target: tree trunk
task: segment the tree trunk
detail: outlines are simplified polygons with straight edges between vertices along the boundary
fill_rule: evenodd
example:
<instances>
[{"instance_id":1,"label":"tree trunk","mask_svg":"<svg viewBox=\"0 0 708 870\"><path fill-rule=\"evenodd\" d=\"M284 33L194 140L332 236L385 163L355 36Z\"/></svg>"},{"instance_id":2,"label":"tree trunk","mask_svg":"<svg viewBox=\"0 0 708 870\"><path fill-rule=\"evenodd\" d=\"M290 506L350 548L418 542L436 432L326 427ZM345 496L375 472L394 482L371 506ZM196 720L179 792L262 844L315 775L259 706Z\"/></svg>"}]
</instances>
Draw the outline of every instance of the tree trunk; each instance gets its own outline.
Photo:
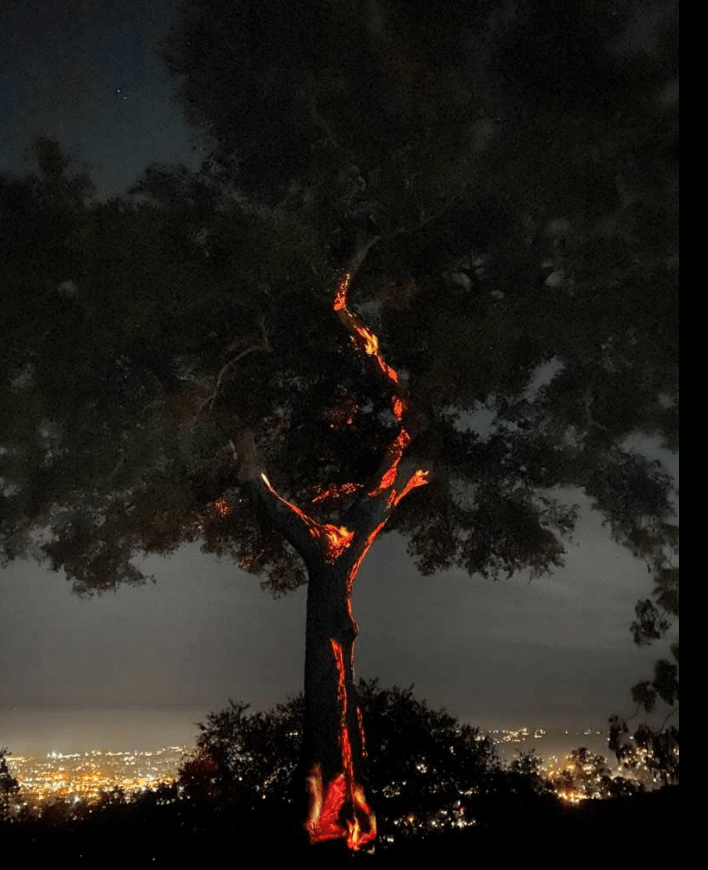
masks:
<instances>
[{"instance_id":1,"label":"tree trunk","mask_svg":"<svg viewBox=\"0 0 708 870\"><path fill-rule=\"evenodd\" d=\"M305 827L311 843L343 839L349 849L355 851L372 846L376 835L375 818L365 796L365 740L361 713L354 681L353 663L354 645L358 630L351 611L351 592L358 569L393 508L410 489L428 482L426 472L418 471L409 476L400 470L400 459L407 440L399 437L389 448L381 470L371 487L362 491L343 516L344 526L319 523L298 507L281 497L262 473L258 480L253 473L255 453L242 443L245 458L244 477L264 507L269 522L285 536L305 561L308 573L305 680L305 729L303 739L303 770L307 783L309 805Z\"/></svg>"},{"instance_id":2,"label":"tree trunk","mask_svg":"<svg viewBox=\"0 0 708 870\"><path fill-rule=\"evenodd\" d=\"M311 843L343 838L350 849L358 850L375 840L375 818L365 798L365 744L362 719L354 679L353 663L354 647L358 629L352 616L349 596L351 559L343 559L330 565L313 566L309 574L307 606L305 677L305 721L303 759L309 797L309 808L305 826Z\"/></svg>"},{"instance_id":3,"label":"tree trunk","mask_svg":"<svg viewBox=\"0 0 708 870\"><path fill-rule=\"evenodd\" d=\"M359 491L355 499L341 518L342 526L319 522L297 506L281 497L261 471L252 430L240 431L234 448L240 464L239 477L264 507L270 524L284 535L303 559L308 571L305 680L305 729L303 737L303 773L307 781L309 805L305 827L311 843L343 839L353 852L372 846L376 836L375 818L365 796L365 738L353 673L354 645L358 630L351 611L351 592L360 564L398 502L413 488L427 483L427 472L402 468L403 453L425 420L410 413L406 386L382 357L377 338L347 306L347 292L352 279L376 238L360 246L339 284L332 308L348 332L357 352L369 359L373 373L391 390L391 412L398 424L397 434L385 450L383 460L374 478L366 485L347 484L342 491L319 494L318 499Z\"/></svg>"}]
</instances>

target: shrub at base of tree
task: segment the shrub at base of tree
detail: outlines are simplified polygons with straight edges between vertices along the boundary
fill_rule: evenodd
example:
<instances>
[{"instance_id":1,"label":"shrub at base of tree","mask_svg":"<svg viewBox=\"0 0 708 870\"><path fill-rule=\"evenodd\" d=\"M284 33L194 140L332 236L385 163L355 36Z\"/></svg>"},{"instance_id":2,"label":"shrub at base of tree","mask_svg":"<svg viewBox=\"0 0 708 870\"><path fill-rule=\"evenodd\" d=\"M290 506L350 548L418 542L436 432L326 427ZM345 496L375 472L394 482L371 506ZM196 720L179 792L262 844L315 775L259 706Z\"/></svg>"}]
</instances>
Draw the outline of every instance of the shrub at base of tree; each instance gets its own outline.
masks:
<instances>
[{"instance_id":1,"label":"shrub at base of tree","mask_svg":"<svg viewBox=\"0 0 708 870\"><path fill-rule=\"evenodd\" d=\"M359 681L358 688L366 736L367 758L367 791L375 811L382 844L433 834L493 825L515 813L556 804L536 765L524 767L517 762L506 768L498 757L493 741L475 728L460 723L444 711L434 711L413 696L412 689L381 688L376 681ZM196 751L180 768L179 783L187 799L212 806L218 812L254 810L293 816L286 809L299 801L298 764L304 717L304 701L300 695L270 711L249 713L247 705L232 702L229 708L209 715L201 728Z\"/></svg>"},{"instance_id":2,"label":"shrub at base of tree","mask_svg":"<svg viewBox=\"0 0 708 870\"><path fill-rule=\"evenodd\" d=\"M646 831L672 828L678 823L678 788L563 806L541 773L541 759L534 754L521 754L507 766L500 761L490 737L415 698L411 688L381 688L376 680L358 682L367 739L368 759L367 793L377 816L379 834L375 856L361 856L372 867L398 867L433 859L454 866L482 862L505 866L551 849L554 855L572 855L574 866L592 866L612 855L614 863L657 856L667 843L649 843ZM304 715L304 699L296 697L268 712L250 712L246 704L232 702L226 709L209 714L201 727L194 753L182 764L177 782L133 797L116 787L94 805L50 804L39 815L26 812L0 823L0 836L7 853L55 862L60 858L99 861L101 866L180 866L203 862L205 856L256 849L262 860L290 865L300 857L311 867L349 866L352 858L341 839L310 847L298 817L300 793L298 768ZM577 768L572 785L595 788L605 760L581 748L573 753Z\"/></svg>"}]
</instances>

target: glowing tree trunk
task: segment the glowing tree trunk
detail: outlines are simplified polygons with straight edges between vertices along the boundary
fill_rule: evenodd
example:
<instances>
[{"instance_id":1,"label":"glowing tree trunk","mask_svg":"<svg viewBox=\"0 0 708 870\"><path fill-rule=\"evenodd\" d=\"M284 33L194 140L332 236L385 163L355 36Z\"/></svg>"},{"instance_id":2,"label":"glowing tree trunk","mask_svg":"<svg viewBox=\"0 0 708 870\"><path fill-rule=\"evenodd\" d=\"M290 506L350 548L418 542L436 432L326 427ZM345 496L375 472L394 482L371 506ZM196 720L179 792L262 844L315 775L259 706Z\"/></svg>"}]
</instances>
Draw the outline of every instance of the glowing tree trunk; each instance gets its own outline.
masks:
<instances>
[{"instance_id":1,"label":"glowing tree trunk","mask_svg":"<svg viewBox=\"0 0 708 870\"><path fill-rule=\"evenodd\" d=\"M392 411L399 424L397 435L388 447L378 472L368 485L349 484L320 493L314 501L358 491L358 495L341 519L342 526L320 523L278 494L260 469L251 432L242 433L237 449L241 460L241 478L251 483L266 511L269 522L285 536L303 558L308 572L305 679L305 730L303 751L306 765L309 809L305 826L311 843L343 838L353 851L372 845L376 835L375 817L365 797L363 767L366 749L363 724L354 681L353 663L354 647L358 629L351 610L351 591L359 566L396 505L413 488L427 483L427 471L404 472L400 463L412 436L405 424L407 402L396 372L381 358L376 337L347 306L346 294L352 278L371 243L356 256L341 281L332 307L349 332L356 350L371 358L372 367L391 389Z\"/></svg>"}]
</instances>

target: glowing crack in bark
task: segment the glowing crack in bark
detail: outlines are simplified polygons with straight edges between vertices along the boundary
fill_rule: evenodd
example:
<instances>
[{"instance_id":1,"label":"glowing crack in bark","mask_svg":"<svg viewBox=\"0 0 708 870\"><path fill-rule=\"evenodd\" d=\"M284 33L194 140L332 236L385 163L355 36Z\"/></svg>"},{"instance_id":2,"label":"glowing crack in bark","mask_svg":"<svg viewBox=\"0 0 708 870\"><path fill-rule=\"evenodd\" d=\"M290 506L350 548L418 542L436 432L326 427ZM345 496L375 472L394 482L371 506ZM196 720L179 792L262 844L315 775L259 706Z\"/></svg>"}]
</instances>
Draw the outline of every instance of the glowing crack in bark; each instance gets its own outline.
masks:
<instances>
[{"instance_id":1,"label":"glowing crack in bark","mask_svg":"<svg viewBox=\"0 0 708 870\"><path fill-rule=\"evenodd\" d=\"M336 311L342 310L346 308L346 297L352 276L352 272L345 272L338 286L337 292L333 304L333 310Z\"/></svg>"},{"instance_id":2,"label":"glowing crack in bark","mask_svg":"<svg viewBox=\"0 0 708 870\"><path fill-rule=\"evenodd\" d=\"M362 484L350 483L346 483L339 485L332 485L326 488L317 486L314 490L314 495L311 499L312 504L329 499L335 500L352 494L362 488Z\"/></svg>"},{"instance_id":3,"label":"glowing crack in bark","mask_svg":"<svg viewBox=\"0 0 708 870\"><path fill-rule=\"evenodd\" d=\"M405 412L407 409L407 402L399 396L395 395L392 398L392 409L393 413L397 420L401 421Z\"/></svg>"},{"instance_id":4,"label":"glowing crack in bark","mask_svg":"<svg viewBox=\"0 0 708 870\"><path fill-rule=\"evenodd\" d=\"M414 488L428 484L428 472L419 469L411 477L400 492L394 494L392 505L393 506L397 505L405 495Z\"/></svg>"},{"instance_id":5,"label":"glowing crack in bark","mask_svg":"<svg viewBox=\"0 0 708 870\"><path fill-rule=\"evenodd\" d=\"M390 463L389 467L385 472L376 486L368 492L369 496L374 497L378 495L382 492L391 488L396 481L398 473L398 467L403 455L405 449L410 442L411 438L407 431L402 427L396 438L387 451L387 457Z\"/></svg>"},{"instance_id":6,"label":"glowing crack in bark","mask_svg":"<svg viewBox=\"0 0 708 870\"><path fill-rule=\"evenodd\" d=\"M214 510L219 516L224 517L231 513L232 509L229 503L225 498L222 497L217 499L213 502L212 506Z\"/></svg>"},{"instance_id":7,"label":"glowing crack in bark","mask_svg":"<svg viewBox=\"0 0 708 870\"><path fill-rule=\"evenodd\" d=\"M263 473L261 478L267 490L302 522L298 527L318 542L320 555L313 564L334 565L335 560L343 559L342 567L319 575L323 595L328 602L322 612L336 612L336 616L317 617L312 635L313 660L306 668L306 674L328 674L337 687L337 735L327 750L318 745L313 748L314 761L307 779L309 809L305 827L311 843L343 839L350 850L355 851L371 846L377 837L375 816L365 797L363 785L357 775L366 752L361 710L357 704L353 681L354 640L358 631L352 612L351 598L354 581L360 566L376 538L384 527L394 506L411 490L428 482L427 472L419 469L409 476L401 473L401 460L413 437L403 422L408 409L407 384L401 382L397 373L382 357L377 337L347 305L347 292L354 273L349 271L342 276L333 303L333 310L348 331L355 349L373 362L375 371L391 390L391 410L399 426L397 434L388 447L375 481L364 488L362 484L348 483L315 488L311 503L352 496L356 493L354 530L329 523L320 523L296 505L280 496Z\"/></svg>"},{"instance_id":8,"label":"glowing crack in bark","mask_svg":"<svg viewBox=\"0 0 708 870\"><path fill-rule=\"evenodd\" d=\"M385 362L380 351L378 338L361 320L356 314L348 309L346 297L349 284L351 280L351 273L346 273L341 281L333 304L333 308L340 320L349 331L351 339L356 348L373 359L381 374L395 385L399 380L397 372Z\"/></svg>"},{"instance_id":9,"label":"glowing crack in bark","mask_svg":"<svg viewBox=\"0 0 708 870\"><path fill-rule=\"evenodd\" d=\"M351 545L355 533L344 527L339 527L332 524L321 524L314 520L298 507L280 496L270 483L266 475L262 473L261 477L269 491L280 501L301 518L308 528L309 533L320 542L327 562L331 563L341 555L343 551Z\"/></svg>"},{"instance_id":10,"label":"glowing crack in bark","mask_svg":"<svg viewBox=\"0 0 708 870\"><path fill-rule=\"evenodd\" d=\"M307 782L310 795L310 809L306 826L312 844L334 839L345 838L351 851L359 851L376 839L376 824L375 815L366 801L363 787L356 781L349 729L347 722L348 708L344 654L341 645L335 639L330 640L338 676L338 697L341 713L339 740L343 770L326 785L323 781L321 764L314 765ZM363 736L360 710L357 706L357 722Z\"/></svg>"}]
</instances>

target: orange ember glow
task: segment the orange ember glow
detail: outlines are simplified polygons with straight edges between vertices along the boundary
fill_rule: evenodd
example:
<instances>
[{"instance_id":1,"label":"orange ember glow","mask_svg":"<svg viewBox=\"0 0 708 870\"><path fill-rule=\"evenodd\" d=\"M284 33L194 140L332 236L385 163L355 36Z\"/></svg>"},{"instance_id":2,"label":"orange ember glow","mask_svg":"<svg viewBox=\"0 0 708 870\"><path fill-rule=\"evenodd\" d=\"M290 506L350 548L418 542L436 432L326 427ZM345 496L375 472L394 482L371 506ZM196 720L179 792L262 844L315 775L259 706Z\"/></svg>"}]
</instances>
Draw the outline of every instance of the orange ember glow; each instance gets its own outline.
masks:
<instances>
[{"instance_id":1,"label":"orange ember glow","mask_svg":"<svg viewBox=\"0 0 708 870\"><path fill-rule=\"evenodd\" d=\"M347 589L348 595L350 595L353 587L353 583L362 562L380 532L386 524L386 520L384 520L373 529L367 537L361 552L351 568L348 576ZM350 616L351 614L351 598L348 603L350 608Z\"/></svg>"},{"instance_id":2,"label":"orange ember glow","mask_svg":"<svg viewBox=\"0 0 708 870\"><path fill-rule=\"evenodd\" d=\"M428 477L429 472L418 469L412 476L401 491L395 494L392 504L397 505L401 499L413 489L417 487L425 485L429 482Z\"/></svg>"},{"instance_id":3,"label":"orange ember glow","mask_svg":"<svg viewBox=\"0 0 708 870\"><path fill-rule=\"evenodd\" d=\"M398 383L398 375L396 371L385 362L379 353L375 353L374 357L380 369L385 376L395 383Z\"/></svg>"},{"instance_id":4,"label":"orange ember glow","mask_svg":"<svg viewBox=\"0 0 708 870\"><path fill-rule=\"evenodd\" d=\"M342 753L342 758L345 775L349 774L353 780L353 768L352 755L349 734L346 720L348 703L346 689L345 670L343 654L341 644L331 638L331 644L337 669L338 677L338 696L341 710L340 737L340 745Z\"/></svg>"},{"instance_id":5,"label":"orange ember glow","mask_svg":"<svg viewBox=\"0 0 708 870\"><path fill-rule=\"evenodd\" d=\"M339 815L345 799L346 790L344 773L340 774L331 781L326 789L323 784L321 766L316 763L307 779L307 785L310 797L310 805L306 826L311 844L339 838L346 836L346 831L339 823Z\"/></svg>"},{"instance_id":6,"label":"orange ember glow","mask_svg":"<svg viewBox=\"0 0 708 870\"><path fill-rule=\"evenodd\" d=\"M407 404L405 400L398 396L394 395L391 400L392 404L392 409L393 413L396 418L400 422L407 409Z\"/></svg>"},{"instance_id":7,"label":"orange ember glow","mask_svg":"<svg viewBox=\"0 0 708 870\"><path fill-rule=\"evenodd\" d=\"M351 545L354 537L354 532L344 527L338 527L331 524L321 525L318 524L316 534L324 544L328 561L333 561L341 555L343 551Z\"/></svg>"},{"instance_id":8,"label":"orange ember glow","mask_svg":"<svg viewBox=\"0 0 708 870\"><path fill-rule=\"evenodd\" d=\"M328 499L338 499L346 496L352 494L362 488L362 484L349 483L345 483L340 485L332 485L326 488L319 487L315 490L315 494L311 500L313 504Z\"/></svg>"},{"instance_id":9,"label":"orange ember glow","mask_svg":"<svg viewBox=\"0 0 708 870\"><path fill-rule=\"evenodd\" d=\"M405 449L411 441L411 437L405 428L401 428L396 438L389 448L387 453L390 457L390 463L388 468L375 488L368 493L372 497L392 487L396 480L399 465Z\"/></svg>"},{"instance_id":10,"label":"orange ember glow","mask_svg":"<svg viewBox=\"0 0 708 870\"><path fill-rule=\"evenodd\" d=\"M357 718L360 734L361 735L362 753L363 757L366 758L367 754L365 734L363 723L363 718L362 714L361 707L357 705Z\"/></svg>"},{"instance_id":11,"label":"orange ember glow","mask_svg":"<svg viewBox=\"0 0 708 870\"><path fill-rule=\"evenodd\" d=\"M213 507L215 511L219 516L224 517L231 513L232 509L230 505L226 499L222 498L219 498L213 502Z\"/></svg>"},{"instance_id":12,"label":"orange ember glow","mask_svg":"<svg viewBox=\"0 0 708 870\"><path fill-rule=\"evenodd\" d=\"M356 335L361 339L362 348L367 355L377 355L379 350L379 342L377 336L370 330L366 327L362 326L355 326Z\"/></svg>"},{"instance_id":13,"label":"orange ember glow","mask_svg":"<svg viewBox=\"0 0 708 870\"><path fill-rule=\"evenodd\" d=\"M349 849L356 852L376 839L376 824L375 817L365 798L363 787L356 782L347 719L347 700L344 656L341 644L331 638L331 644L338 675L338 694L341 712L340 733L340 746L343 770L327 786L323 782L321 765L314 766L307 781L310 795L310 808L306 825L311 844L345 837ZM360 710L356 718L361 721Z\"/></svg>"},{"instance_id":14,"label":"orange ember glow","mask_svg":"<svg viewBox=\"0 0 708 870\"><path fill-rule=\"evenodd\" d=\"M330 524L321 524L314 520L298 507L280 496L270 483L265 474L261 474L262 479L270 492L291 510L301 518L307 527L310 535L318 540L322 546L326 561L330 563L337 559L352 543L355 533L344 527L340 527Z\"/></svg>"},{"instance_id":15,"label":"orange ember glow","mask_svg":"<svg viewBox=\"0 0 708 870\"><path fill-rule=\"evenodd\" d=\"M359 851L376 839L376 822L374 814L366 800L362 784L357 782L354 750L366 754L361 711L357 704L356 710L349 709L352 678L353 643L345 649L335 637L329 637L337 681L337 697L339 714L338 743L341 769L326 782L321 763L314 764L306 781L310 800L306 828L311 844L343 838L351 851ZM428 483L428 472L419 469L405 482L403 474L398 481L401 460L413 437L402 423L408 407L396 371L385 362L380 352L378 338L347 306L347 293L353 274L347 271L341 278L333 304L334 309L359 352L372 358L392 390L391 409L399 425L399 432L388 448L378 482L365 492L368 498L381 497L370 516L384 517L351 552L346 577L347 609L351 627L356 628L351 609L351 596L354 580L361 564L377 536L385 526L390 511L411 489ZM354 544L355 534L346 527L318 522L298 507L282 498L273 488L265 475L261 475L267 489L303 521L309 534L318 541L326 562L332 563ZM312 503L349 496L362 488L359 484L346 483L314 489ZM352 422L356 406L338 406L339 413L328 412L328 418L333 428Z\"/></svg>"},{"instance_id":16,"label":"orange ember glow","mask_svg":"<svg viewBox=\"0 0 708 870\"><path fill-rule=\"evenodd\" d=\"M380 352L378 339L375 334L362 323L357 315L347 309L347 293L352 275L348 271L341 279L333 305L334 310L338 313L339 318L349 331L351 339L360 350L373 358L382 374L388 379L395 391L391 399L392 412L400 424L408 408L408 403L400 394L398 373L386 363ZM371 497L375 497L390 489L389 506L395 505L412 489L427 483L427 472L417 471L400 492L396 493L393 488L397 478L399 465L405 450L411 440L409 432L401 425L398 435L386 452L390 463L376 486L367 493Z\"/></svg>"},{"instance_id":17,"label":"orange ember glow","mask_svg":"<svg viewBox=\"0 0 708 870\"><path fill-rule=\"evenodd\" d=\"M368 328L364 325L356 314L348 310L346 306L346 296L351 277L351 273L345 273L341 281L333 303L333 310L337 312L340 319L350 332L350 338L359 349L374 359L382 374L394 384L398 384L398 374L392 367L387 364L380 353L378 337Z\"/></svg>"},{"instance_id":18,"label":"orange ember glow","mask_svg":"<svg viewBox=\"0 0 708 870\"><path fill-rule=\"evenodd\" d=\"M343 276L338 287L337 293L334 300L333 307L335 311L346 309L346 297L350 281L352 276L350 272L346 272Z\"/></svg>"}]
</instances>

